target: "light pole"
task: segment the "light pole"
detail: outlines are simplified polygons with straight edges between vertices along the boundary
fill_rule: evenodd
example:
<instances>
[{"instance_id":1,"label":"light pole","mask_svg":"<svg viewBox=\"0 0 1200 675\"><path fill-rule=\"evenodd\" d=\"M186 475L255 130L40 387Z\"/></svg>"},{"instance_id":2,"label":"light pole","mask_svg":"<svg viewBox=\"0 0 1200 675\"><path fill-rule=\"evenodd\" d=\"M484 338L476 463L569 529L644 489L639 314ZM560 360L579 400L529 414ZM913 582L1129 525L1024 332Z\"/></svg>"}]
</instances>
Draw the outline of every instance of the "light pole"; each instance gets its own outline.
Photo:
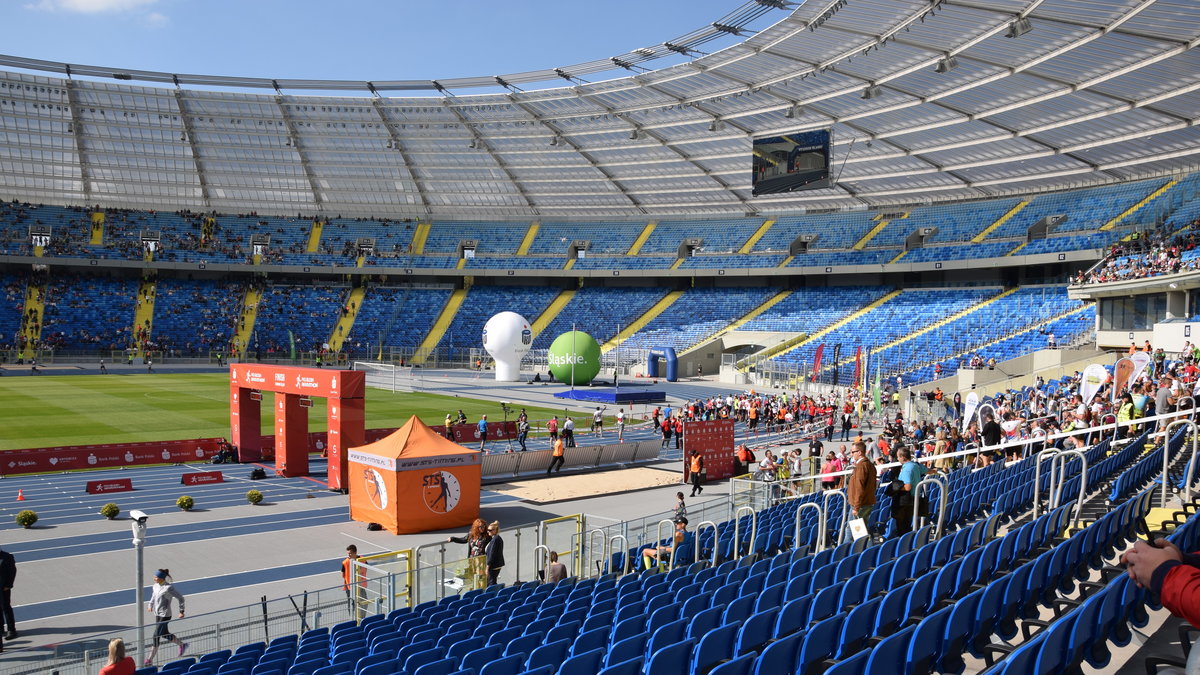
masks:
<instances>
[{"instance_id":1,"label":"light pole","mask_svg":"<svg viewBox=\"0 0 1200 675\"><path fill-rule=\"evenodd\" d=\"M130 511L132 521L131 526L133 537L132 541L136 553L135 558L136 608L138 632L136 653L140 656L143 652L144 646L145 613L144 606L144 548L147 527L148 515L138 510Z\"/></svg>"}]
</instances>

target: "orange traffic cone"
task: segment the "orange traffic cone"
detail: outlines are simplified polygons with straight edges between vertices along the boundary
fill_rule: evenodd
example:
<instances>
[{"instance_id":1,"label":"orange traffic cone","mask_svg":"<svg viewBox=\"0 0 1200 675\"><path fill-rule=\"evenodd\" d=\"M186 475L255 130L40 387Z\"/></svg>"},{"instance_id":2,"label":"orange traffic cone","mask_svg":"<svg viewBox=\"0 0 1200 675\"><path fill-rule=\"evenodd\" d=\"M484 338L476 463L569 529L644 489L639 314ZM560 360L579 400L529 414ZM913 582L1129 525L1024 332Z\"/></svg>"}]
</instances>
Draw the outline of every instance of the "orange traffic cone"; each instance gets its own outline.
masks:
<instances>
[{"instance_id":1,"label":"orange traffic cone","mask_svg":"<svg viewBox=\"0 0 1200 675\"><path fill-rule=\"evenodd\" d=\"M23 489L19 489L18 494L17 501L24 501L25 499L23 495Z\"/></svg>"}]
</instances>

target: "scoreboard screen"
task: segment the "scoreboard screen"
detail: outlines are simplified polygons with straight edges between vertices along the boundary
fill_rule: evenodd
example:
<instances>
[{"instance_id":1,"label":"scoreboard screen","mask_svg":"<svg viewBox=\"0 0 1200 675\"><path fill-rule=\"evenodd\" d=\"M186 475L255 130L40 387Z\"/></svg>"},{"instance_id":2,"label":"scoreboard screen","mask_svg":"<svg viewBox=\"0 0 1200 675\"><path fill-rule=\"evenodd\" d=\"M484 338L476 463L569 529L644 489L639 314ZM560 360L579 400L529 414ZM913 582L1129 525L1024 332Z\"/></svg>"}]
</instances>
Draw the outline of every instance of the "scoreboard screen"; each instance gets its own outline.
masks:
<instances>
[{"instance_id":1,"label":"scoreboard screen","mask_svg":"<svg viewBox=\"0 0 1200 675\"><path fill-rule=\"evenodd\" d=\"M752 192L754 196L830 187L831 142L832 138L831 131L826 129L753 139L752 152Z\"/></svg>"}]
</instances>

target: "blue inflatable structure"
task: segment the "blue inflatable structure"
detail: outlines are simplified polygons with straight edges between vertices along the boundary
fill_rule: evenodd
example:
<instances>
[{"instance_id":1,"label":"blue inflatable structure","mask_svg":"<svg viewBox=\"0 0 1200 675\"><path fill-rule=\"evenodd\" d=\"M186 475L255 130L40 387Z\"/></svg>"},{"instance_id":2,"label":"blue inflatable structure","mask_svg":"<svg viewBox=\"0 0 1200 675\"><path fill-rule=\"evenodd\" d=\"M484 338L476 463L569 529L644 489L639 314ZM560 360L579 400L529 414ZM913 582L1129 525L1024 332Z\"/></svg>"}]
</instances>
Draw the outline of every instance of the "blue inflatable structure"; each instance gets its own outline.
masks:
<instances>
[{"instance_id":1,"label":"blue inflatable structure","mask_svg":"<svg viewBox=\"0 0 1200 675\"><path fill-rule=\"evenodd\" d=\"M670 382L674 382L678 381L678 359L674 348L670 347L664 348L657 348L650 350L647 365L647 375L650 377L665 377L666 381ZM665 375L662 371L661 362L665 360Z\"/></svg>"}]
</instances>

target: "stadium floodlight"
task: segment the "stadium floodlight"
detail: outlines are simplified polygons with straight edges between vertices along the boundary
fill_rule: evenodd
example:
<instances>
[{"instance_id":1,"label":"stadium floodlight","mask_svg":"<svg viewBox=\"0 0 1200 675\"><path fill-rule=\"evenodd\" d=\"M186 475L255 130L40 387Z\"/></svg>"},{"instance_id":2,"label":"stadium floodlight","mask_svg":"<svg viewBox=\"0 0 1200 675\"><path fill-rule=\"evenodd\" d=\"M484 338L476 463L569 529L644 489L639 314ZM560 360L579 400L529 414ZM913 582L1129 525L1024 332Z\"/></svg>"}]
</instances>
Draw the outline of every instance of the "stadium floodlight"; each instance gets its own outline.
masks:
<instances>
[{"instance_id":1,"label":"stadium floodlight","mask_svg":"<svg viewBox=\"0 0 1200 675\"><path fill-rule=\"evenodd\" d=\"M1021 17L1015 21L1010 25L1009 29L1005 35L1006 38L1015 38L1024 35L1032 30L1032 25L1029 19L1025 17Z\"/></svg>"},{"instance_id":2,"label":"stadium floodlight","mask_svg":"<svg viewBox=\"0 0 1200 675\"><path fill-rule=\"evenodd\" d=\"M793 103L784 113L785 118L794 119L803 115L803 107L798 103Z\"/></svg>"},{"instance_id":3,"label":"stadium floodlight","mask_svg":"<svg viewBox=\"0 0 1200 675\"><path fill-rule=\"evenodd\" d=\"M946 73L958 66L958 62L954 56L948 55L942 59L940 59L935 67L935 72L940 73Z\"/></svg>"},{"instance_id":4,"label":"stadium floodlight","mask_svg":"<svg viewBox=\"0 0 1200 675\"><path fill-rule=\"evenodd\" d=\"M864 89L861 95L861 99L867 100L875 98L880 95L880 86L873 84L871 84Z\"/></svg>"},{"instance_id":5,"label":"stadium floodlight","mask_svg":"<svg viewBox=\"0 0 1200 675\"><path fill-rule=\"evenodd\" d=\"M635 127L630 133L629 138L631 140L642 140L642 133L640 128Z\"/></svg>"}]
</instances>

